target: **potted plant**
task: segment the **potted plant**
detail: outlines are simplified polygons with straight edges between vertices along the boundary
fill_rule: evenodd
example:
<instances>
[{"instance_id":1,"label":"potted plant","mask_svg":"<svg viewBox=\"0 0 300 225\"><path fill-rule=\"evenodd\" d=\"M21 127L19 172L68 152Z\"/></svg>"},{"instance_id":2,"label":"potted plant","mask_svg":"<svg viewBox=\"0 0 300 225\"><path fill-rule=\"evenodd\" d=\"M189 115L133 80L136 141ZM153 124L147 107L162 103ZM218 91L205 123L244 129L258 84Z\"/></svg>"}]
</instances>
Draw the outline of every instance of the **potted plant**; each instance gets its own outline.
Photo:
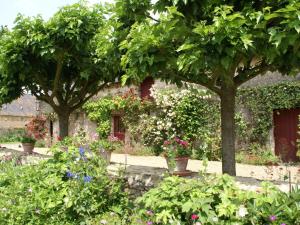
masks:
<instances>
[{"instance_id":1,"label":"potted plant","mask_svg":"<svg viewBox=\"0 0 300 225\"><path fill-rule=\"evenodd\" d=\"M122 143L118 138L113 136L114 135L110 135L107 139L102 139L92 142L92 144L90 146L91 150L99 154L109 163L110 163L111 159L111 155L113 151L114 151L118 148L121 147Z\"/></svg>"},{"instance_id":2,"label":"potted plant","mask_svg":"<svg viewBox=\"0 0 300 225\"><path fill-rule=\"evenodd\" d=\"M164 142L163 147L164 151L163 153L165 158L167 162L168 168L170 172L175 172L176 174L185 173L187 172L186 167L187 169L188 161L189 159L191 154L191 150L190 146L188 142L177 137L175 139L169 140Z\"/></svg>"},{"instance_id":3,"label":"potted plant","mask_svg":"<svg viewBox=\"0 0 300 225\"><path fill-rule=\"evenodd\" d=\"M34 147L36 142L36 139L31 136L32 135L26 134L21 137L21 141L23 148L24 152L28 154L32 154L33 152Z\"/></svg>"}]
</instances>

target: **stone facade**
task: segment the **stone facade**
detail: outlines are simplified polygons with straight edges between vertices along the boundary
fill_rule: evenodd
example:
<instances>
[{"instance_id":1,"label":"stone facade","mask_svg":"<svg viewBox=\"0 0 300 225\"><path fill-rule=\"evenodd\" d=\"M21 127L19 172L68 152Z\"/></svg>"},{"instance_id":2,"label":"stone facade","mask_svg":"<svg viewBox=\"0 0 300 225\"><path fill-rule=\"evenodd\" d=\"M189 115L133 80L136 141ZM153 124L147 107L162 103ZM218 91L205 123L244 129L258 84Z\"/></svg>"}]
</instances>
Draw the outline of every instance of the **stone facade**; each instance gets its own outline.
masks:
<instances>
[{"instance_id":1,"label":"stone facade","mask_svg":"<svg viewBox=\"0 0 300 225\"><path fill-rule=\"evenodd\" d=\"M81 109L71 115L70 120L70 126L69 131L71 136L76 133L83 128L89 135L93 135L96 131L96 124L88 119L86 115ZM262 86L269 85L285 81L300 81L300 75L293 77L283 76L279 73L268 73L262 76L259 76L245 83L242 87L249 87ZM116 84L104 90L99 92L93 99L94 100L107 96L111 96L122 95L127 92L131 89L139 95L141 92L141 87L133 85L123 87L117 83ZM155 80L153 87L156 89L173 88L177 87L174 85L167 84L159 80ZM267 143L270 148L274 150L274 141L273 128L270 131L269 139ZM53 136L58 135L58 122L53 120ZM41 111L46 112L52 111L48 106L44 106L41 103ZM130 143L130 134L125 130L125 143ZM113 119L111 120L112 126L112 132L113 134L114 121ZM114 112L112 116L119 115L120 112ZM245 111L244 113L247 118L247 112ZM200 89L204 87L199 86Z\"/></svg>"},{"instance_id":2,"label":"stone facade","mask_svg":"<svg viewBox=\"0 0 300 225\"><path fill-rule=\"evenodd\" d=\"M36 101L36 98L30 95L26 94L25 95L16 100L9 104L2 105L2 106L0 110L0 132L6 132L6 130L20 129L25 127L25 123L26 124L35 116L39 113L38 101Z\"/></svg>"}]
</instances>

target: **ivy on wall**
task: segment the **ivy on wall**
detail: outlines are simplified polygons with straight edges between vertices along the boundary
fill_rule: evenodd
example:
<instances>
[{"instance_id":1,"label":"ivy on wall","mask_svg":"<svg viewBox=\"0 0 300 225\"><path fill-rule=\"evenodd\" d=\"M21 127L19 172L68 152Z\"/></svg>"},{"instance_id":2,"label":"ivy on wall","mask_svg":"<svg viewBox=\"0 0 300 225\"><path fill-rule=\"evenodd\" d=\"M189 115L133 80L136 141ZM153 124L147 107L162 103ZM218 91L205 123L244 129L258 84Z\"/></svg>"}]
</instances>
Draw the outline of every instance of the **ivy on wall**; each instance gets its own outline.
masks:
<instances>
[{"instance_id":1,"label":"ivy on wall","mask_svg":"<svg viewBox=\"0 0 300 225\"><path fill-rule=\"evenodd\" d=\"M122 120L127 130L134 135L135 131L135 127L137 126L138 120L139 115L148 111L152 106L151 101L146 100L142 100L135 94L133 89L131 89L122 96L107 96L96 101L91 101L85 104L83 108L87 113L89 119L97 123L97 132L101 138L106 138L110 135L111 131L112 121L111 123L112 114L116 112L122 114Z\"/></svg>"},{"instance_id":2,"label":"ivy on wall","mask_svg":"<svg viewBox=\"0 0 300 225\"><path fill-rule=\"evenodd\" d=\"M273 111L277 109L288 109L300 107L300 82L296 81L294 82L284 82L268 86L243 89L239 90L237 100L240 105L248 110L250 114L250 118L248 130L248 134L251 142L257 142L261 144L265 144L268 138L270 129L272 128L273 120Z\"/></svg>"}]
</instances>

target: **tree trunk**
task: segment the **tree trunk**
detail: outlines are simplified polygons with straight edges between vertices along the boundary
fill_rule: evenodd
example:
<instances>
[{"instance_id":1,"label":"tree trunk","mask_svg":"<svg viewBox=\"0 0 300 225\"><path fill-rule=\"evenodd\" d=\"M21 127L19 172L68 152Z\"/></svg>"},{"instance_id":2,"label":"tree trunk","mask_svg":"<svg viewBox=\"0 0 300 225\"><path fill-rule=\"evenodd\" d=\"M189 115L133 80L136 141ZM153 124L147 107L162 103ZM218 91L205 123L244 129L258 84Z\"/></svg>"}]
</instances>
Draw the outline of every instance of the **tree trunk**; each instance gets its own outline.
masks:
<instances>
[{"instance_id":1,"label":"tree trunk","mask_svg":"<svg viewBox=\"0 0 300 225\"><path fill-rule=\"evenodd\" d=\"M61 140L68 136L69 128L69 121L70 113L58 113L59 130L59 137Z\"/></svg>"},{"instance_id":2,"label":"tree trunk","mask_svg":"<svg viewBox=\"0 0 300 225\"><path fill-rule=\"evenodd\" d=\"M232 176L236 176L236 172L235 149L235 102L236 88L233 86L224 84L221 89L221 125L222 147L222 172L228 174Z\"/></svg>"}]
</instances>

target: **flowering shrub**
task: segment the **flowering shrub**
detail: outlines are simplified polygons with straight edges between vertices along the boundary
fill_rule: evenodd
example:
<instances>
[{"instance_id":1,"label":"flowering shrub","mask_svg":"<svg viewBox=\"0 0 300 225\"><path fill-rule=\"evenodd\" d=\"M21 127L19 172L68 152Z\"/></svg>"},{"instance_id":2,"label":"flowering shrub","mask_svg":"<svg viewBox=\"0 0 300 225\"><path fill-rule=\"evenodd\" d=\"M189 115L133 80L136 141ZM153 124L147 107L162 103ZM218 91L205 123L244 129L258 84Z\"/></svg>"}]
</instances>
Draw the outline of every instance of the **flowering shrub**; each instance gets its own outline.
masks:
<instances>
[{"instance_id":1,"label":"flowering shrub","mask_svg":"<svg viewBox=\"0 0 300 225\"><path fill-rule=\"evenodd\" d=\"M30 122L26 124L26 133L28 134L37 140L44 139L47 133L46 124L46 118L43 116L35 116Z\"/></svg>"},{"instance_id":2,"label":"flowering shrub","mask_svg":"<svg viewBox=\"0 0 300 225\"><path fill-rule=\"evenodd\" d=\"M165 140L170 140L176 137L181 137L186 140L190 140L191 147L198 150L194 152L198 158L202 158L203 155L207 155L212 159L219 159L220 139L220 126L219 105L215 99L216 97L212 95L209 91L195 88L191 86L187 89L181 90L174 90L170 89L164 90L160 90L152 89L152 97L154 98L155 102L156 113L151 115L141 115L140 131L143 143L147 145L154 146L157 154L161 153L163 150L162 146Z\"/></svg>"},{"instance_id":3,"label":"flowering shrub","mask_svg":"<svg viewBox=\"0 0 300 225\"><path fill-rule=\"evenodd\" d=\"M191 156L191 151L190 146L188 142L180 139L177 137L169 141L165 141L163 146L164 152L164 156L168 158L181 157Z\"/></svg>"},{"instance_id":4,"label":"flowering shrub","mask_svg":"<svg viewBox=\"0 0 300 225\"><path fill-rule=\"evenodd\" d=\"M137 200L138 208L138 213L144 224L161 225L179 224L182 225L234 225L252 225L256 224L283 225L300 224L300 212L299 208L300 200L300 191L294 191L290 194L281 192L269 184L262 184L263 187L260 192L244 191L238 188L230 176L223 176L219 177L209 177L199 180L174 177L169 177L162 182L159 187L152 189Z\"/></svg>"},{"instance_id":5,"label":"flowering shrub","mask_svg":"<svg viewBox=\"0 0 300 225\"><path fill-rule=\"evenodd\" d=\"M32 165L16 166L10 163L0 163L0 224L33 224L37 225L52 224L56 225L65 224L86 224L88 220L110 211L115 211L121 215L123 214L123 210L127 203L127 198L123 188L123 180L118 178L112 180L107 173L105 163L102 159L84 147L78 147L74 145L70 145L71 140L67 140L63 143L60 143L52 149L54 156L49 160L40 162L36 165ZM62 145L69 141L69 146Z\"/></svg>"}]
</instances>

